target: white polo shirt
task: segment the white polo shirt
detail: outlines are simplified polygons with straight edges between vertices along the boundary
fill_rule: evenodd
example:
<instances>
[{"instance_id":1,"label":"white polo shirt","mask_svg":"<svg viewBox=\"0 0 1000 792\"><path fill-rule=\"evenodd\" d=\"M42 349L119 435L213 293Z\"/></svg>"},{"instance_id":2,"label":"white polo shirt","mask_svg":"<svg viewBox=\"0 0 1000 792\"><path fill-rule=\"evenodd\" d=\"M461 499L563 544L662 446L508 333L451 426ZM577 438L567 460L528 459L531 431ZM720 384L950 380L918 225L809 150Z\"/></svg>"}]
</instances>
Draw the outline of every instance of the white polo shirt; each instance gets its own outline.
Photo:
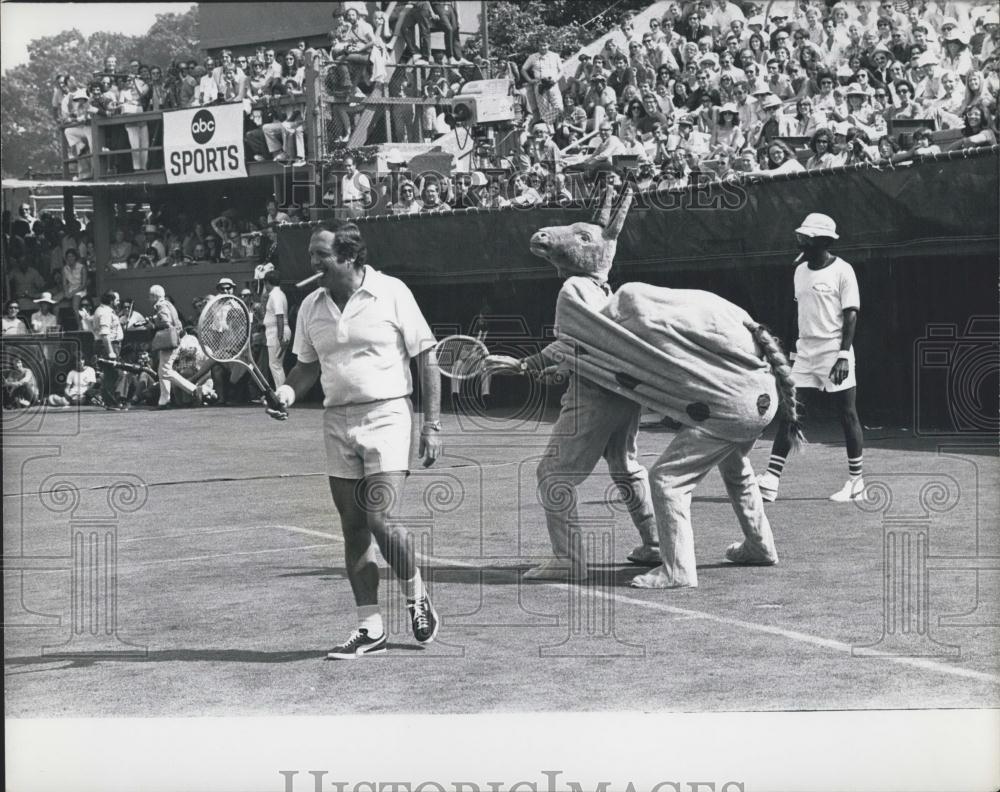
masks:
<instances>
[{"instance_id":1,"label":"white polo shirt","mask_svg":"<svg viewBox=\"0 0 1000 792\"><path fill-rule=\"evenodd\" d=\"M860 309L860 296L856 276L850 264L837 256L831 264L819 270L811 270L806 262L799 264L794 274L794 295L798 305L798 323L800 348L803 342L810 347L839 347L842 336L844 310L849 308Z\"/></svg>"},{"instance_id":2,"label":"white polo shirt","mask_svg":"<svg viewBox=\"0 0 1000 792\"><path fill-rule=\"evenodd\" d=\"M363 284L349 299L342 313L324 288L319 288L306 297L299 308L293 351L302 363L320 362L325 407L334 407L408 396L413 391L409 360L434 346L436 341L409 288L400 280L383 274L366 265Z\"/></svg>"}]
</instances>

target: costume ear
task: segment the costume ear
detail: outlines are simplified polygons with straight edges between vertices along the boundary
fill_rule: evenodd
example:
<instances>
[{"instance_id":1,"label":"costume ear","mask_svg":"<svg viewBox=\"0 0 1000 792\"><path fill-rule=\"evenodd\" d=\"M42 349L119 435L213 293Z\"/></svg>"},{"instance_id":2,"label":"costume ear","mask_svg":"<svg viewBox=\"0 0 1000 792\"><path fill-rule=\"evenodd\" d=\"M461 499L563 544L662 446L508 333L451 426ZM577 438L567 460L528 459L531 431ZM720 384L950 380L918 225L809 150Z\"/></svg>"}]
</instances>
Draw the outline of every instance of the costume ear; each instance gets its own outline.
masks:
<instances>
[{"instance_id":1,"label":"costume ear","mask_svg":"<svg viewBox=\"0 0 1000 792\"><path fill-rule=\"evenodd\" d=\"M609 222L602 223L604 239L613 240L617 239L622 229L633 199L633 191L631 186L627 186L622 196L621 200L613 217L609 218ZM610 215L614 194L614 190L608 190L608 197L605 208ZM605 209L602 209L603 216Z\"/></svg>"},{"instance_id":2,"label":"costume ear","mask_svg":"<svg viewBox=\"0 0 1000 792\"><path fill-rule=\"evenodd\" d=\"M614 190L609 188L605 192L603 203L595 220L596 224L606 229L611 221L614 199Z\"/></svg>"}]
</instances>

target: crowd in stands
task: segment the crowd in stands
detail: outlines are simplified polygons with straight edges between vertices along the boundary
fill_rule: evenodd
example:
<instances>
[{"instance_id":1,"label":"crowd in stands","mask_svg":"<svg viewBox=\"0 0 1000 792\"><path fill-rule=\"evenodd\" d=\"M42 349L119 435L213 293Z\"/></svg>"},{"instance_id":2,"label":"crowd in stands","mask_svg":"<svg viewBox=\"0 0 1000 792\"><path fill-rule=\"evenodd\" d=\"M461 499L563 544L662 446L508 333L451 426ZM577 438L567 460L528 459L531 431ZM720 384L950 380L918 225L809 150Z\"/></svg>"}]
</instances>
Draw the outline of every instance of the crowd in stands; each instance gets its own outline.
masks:
<instances>
[{"instance_id":1,"label":"crowd in stands","mask_svg":"<svg viewBox=\"0 0 1000 792\"><path fill-rule=\"evenodd\" d=\"M638 30L633 15L626 15L598 52L579 55L572 77L566 78L563 61L541 37L536 52L523 63L524 99L531 121L524 128L518 168L545 174L579 171L589 176L613 169L619 158L633 159L643 179L683 186L697 173L720 177L759 173L783 173L889 159L898 161L950 149L996 144L1000 22L995 4L900 1L770 4L767 18L755 6L716 0L672 4L663 18L652 18ZM929 130L950 131L939 146L924 134L913 138L890 135L890 124L902 120L923 121Z\"/></svg>"},{"instance_id":2,"label":"crowd in stands","mask_svg":"<svg viewBox=\"0 0 1000 792\"><path fill-rule=\"evenodd\" d=\"M309 47L304 40L284 51L263 45L247 56L224 48L217 58L208 56L201 60L175 60L166 66L146 64L135 58L124 65L114 54L105 57L103 70L88 76L60 74L55 77L51 103L53 116L60 122L72 158L78 162L78 180L93 176L93 147L91 119L227 103L243 103L248 159L302 165L306 160L303 106L299 103L280 103L273 100L302 94L308 65L323 71L328 92L344 103L334 109L340 124L336 139L347 141L354 122L349 102L386 91L388 70L397 38L405 42L404 57L411 65L428 66L425 79L402 81L399 95L435 97L448 96L452 84L466 79L455 70L474 65L460 55L457 15L453 2L404 3L390 16L378 9L368 18L366 3L346 2L335 7L328 48ZM112 158L106 172L137 171L162 167L162 123L155 120L138 120L134 123L108 128L102 147ZM434 54L431 69L430 30L445 31L445 52ZM113 157L115 152L128 152L124 157Z\"/></svg>"},{"instance_id":3,"label":"crowd in stands","mask_svg":"<svg viewBox=\"0 0 1000 792\"><path fill-rule=\"evenodd\" d=\"M979 2L923 2L919 0L851 0L770 3L765 7L725 0L695 0L673 3L663 17L649 19L637 29L634 15L626 14L598 52L588 47L568 74L562 56L540 35L535 52L518 68L506 63L524 107L521 150L509 165L516 170L544 169L547 174L578 171L590 176L613 167L616 157L635 157L644 177L684 181L699 171L715 174L785 171L875 160L924 153L930 148L890 134L890 122L924 120L937 131L955 130L941 148L988 145L996 140L1000 23L995 5ZM58 75L51 103L84 179L90 174L92 147L90 118L229 102L244 102L248 159L303 164L305 155L303 105L270 101L302 93L307 67L315 67L333 103L333 143L349 139L362 98L390 94L424 100L447 100L466 80L484 76L485 63L462 57L454 2L397 3L391 14L347 1L335 7L328 48L312 48L303 41L283 52L266 46L246 55L225 50L202 61L175 61L165 68L107 57L103 71L87 77ZM112 160L111 169L161 167L162 122L145 120L108 129L105 149L130 152ZM392 107L394 140L416 141L418 113L424 141L440 131L440 106L427 103ZM396 58L411 66L397 81L388 79ZM431 52L431 30L443 31L444 49ZM776 139L792 140L794 157L771 143Z\"/></svg>"}]
</instances>

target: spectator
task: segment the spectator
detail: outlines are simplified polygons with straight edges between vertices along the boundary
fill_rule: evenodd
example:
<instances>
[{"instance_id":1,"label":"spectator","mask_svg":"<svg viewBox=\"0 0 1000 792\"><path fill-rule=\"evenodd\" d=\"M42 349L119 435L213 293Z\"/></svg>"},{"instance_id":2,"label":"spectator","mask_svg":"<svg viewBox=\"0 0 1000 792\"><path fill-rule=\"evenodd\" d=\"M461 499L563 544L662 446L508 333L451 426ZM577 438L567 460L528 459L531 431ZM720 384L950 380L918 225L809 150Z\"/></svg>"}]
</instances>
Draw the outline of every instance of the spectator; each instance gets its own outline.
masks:
<instances>
[{"instance_id":1,"label":"spectator","mask_svg":"<svg viewBox=\"0 0 1000 792\"><path fill-rule=\"evenodd\" d=\"M737 106L732 103L727 103L720 108L717 117L717 121L711 134L710 143L710 154L714 157L721 157L728 160L740 151L745 143L745 139L739 124L739 112Z\"/></svg>"},{"instance_id":2,"label":"spectator","mask_svg":"<svg viewBox=\"0 0 1000 792\"><path fill-rule=\"evenodd\" d=\"M481 205L478 197L472 189L472 174L468 173L460 173L455 176L454 184L455 186L455 193L451 201L449 202L453 209L460 209L477 208Z\"/></svg>"},{"instance_id":3,"label":"spectator","mask_svg":"<svg viewBox=\"0 0 1000 792\"><path fill-rule=\"evenodd\" d=\"M88 272L86 266L80 261L76 249L68 249L64 255L64 265L61 272L62 276L62 290L65 297L71 301L74 316L78 315L82 298L86 295L88 283Z\"/></svg>"},{"instance_id":4,"label":"spectator","mask_svg":"<svg viewBox=\"0 0 1000 792\"><path fill-rule=\"evenodd\" d=\"M281 280L278 271L272 269L264 276L264 292L266 296L265 310L263 320L269 367L275 390L285 383L284 359L286 350L291 338L291 326L288 320L288 302L280 286Z\"/></svg>"},{"instance_id":5,"label":"spectator","mask_svg":"<svg viewBox=\"0 0 1000 792\"><path fill-rule=\"evenodd\" d=\"M566 170L584 171L590 178L600 171L609 171L613 169L613 157L621 153L623 148L621 140L613 134L611 122L604 120L599 127L599 141L591 154L566 165Z\"/></svg>"},{"instance_id":6,"label":"spectator","mask_svg":"<svg viewBox=\"0 0 1000 792\"><path fill-rule=\"evenodd\" d=\"M95 370L87 364L83 356L78 356L75 361L75 367L67 375L64 395L70 405L76 405L89 404L96 393L97 379Z\"/></svg>"},{"instance_id":7,"label":"spectator","mask_svg":"<svg viewBox=\"0 0 1000 792\"><path fill-rule=\"evenodd\" d=\"M398 202L394 203L391 208L393 214L401 215L406 214L419 214L423 209L423 204L416 199L416 187L412 181L407 180L400 183L399 194L400 198Z\"/></svg>"},{"instance_id":8,"label":"spectator","mask_svg":"<svg viewBox=\"0 0 1000 792\"><path fill-rule=\"evenodd\" d=\"M137 73L131 73L124 79L124 86L119 95L122 114L138 114L144 111L143 107L150 90L148 85L138 75L138 61L133 63ZM149 134L148 125L144 122L131 124L126 124L125 128L132 151L131 156L133 171L146 171L149 153Z\"/></svg>"},{"instance_id":9,"label":"spectator","mask_svg":"<svg viewBox=\"0 0 1000 792\"><path fill-rule=\"evenodd\" d=\"M344 174L341 178L341 201L348 218L361 217L372 204L372 189L371 182L368 176L357 169L353 156L347 155L343 161Z\"/></svg>"},{"instance_id":10,"label":"spectator","mask_svg":"<svg viewBox=\"0 0 1000 792\"><path fill-rule=\"evenodd\" d=\"M198 70L194 75L198 82L196 93L196 104L201 105L207 105L215 103L219 97L219 92L218 85L213 77L213 73L215 68L215 62L213 58L209 56L204 59L203 64L203 68Z\"/></svg>"},{"instance_id":11,"label":"spectator","mask_svg":"<svg viewBox=\"0 0 1000 792\"><path fill-rule=\"evenodd\" d=\"M50 292L46 291L33 301L38 307L38 309L31 317L32 332L36 334L44 334L52 332L57 332L59 329L58 320L53 311L55 303Z\"/></svg>"},{"instance_id":12,"label":"spectator","mask_svg":"<svg viewBox=\"0 0 1000 792\"><path fill-rule=\"evenodd\" d=\"M2 320L2 336L9 336L28 335L29 331L23 320L19 316L19 304L17 300L9 300L6 304L5 311Z\"/></svg>"},{"instance_id":13,"label":"spectator","mask_svg":"<svg viewBox=\"0 0 1000 792\"><path fill-rule=\"evenodd\" d=\"M173 363L183 330L182 323L175 307L166 297L164 288L159 285L152 285L149 290L149 299L154 312L149 319L149 323L156 331L150 345L150 350L158 355L158 372L160 387L158 409L168 409L171 402L171 388L173 380Z\"/></svg>"},{"instance_id":14,"label":"spectator","mask_svg":"<svg viewBox=\"0 0 1000 792\"><path fill-rule=\"evenodd\" d=\"M915 101L913 84L906 80L900 79L895 82L893 86L897 99L896 104L885 111L886 120L916 119L924 116L924 109Z\"/></svg>"},{"instance_id":15,"label":"spectator","mask_svg":"<svg viewBox=\"0 0 1000 792\"><path fill-rule=\"evenodd\" d=\"M433 213L450 212L451 208L448 204L441 200L440 194L441 190L439 182L435 180L427 180L423 189L423 204L421 208L421 213Z\"/></svg>"},{"instance_id":16,"label":"spectator","mask_svg":"<svg viewBox=\"0 0 1000 792\"><path fill-rule=\"evenodd\" d=\"M5 406L9 408L25 408L35 404L39 401L40 394L37 380L33 372L26 368L21 358L16 356L12 360L12 368L4 379Z\"/></svg>"},{"instance_id":17,"label":"spectator","mask_svg":"<svg viewBox=\"0 0 1000 792\"><path fill-rule=\"evenodd\" d=\"M834 144L833 135L830 129L824 127L816 131L812 136L808 147L813 153L805 164L805 170L814 170L831 167L837 164L836 152L834 150Z\"/></svg>"},{"instance_id":18,"label":"spectator","mask_svg":"<svg viewBox=\"0 0 1000 792\"><path fill-rule=\"evenodd\" d=\"M767 147L766 165L764 169L767 173L773 175L800 172L804 169L789 146L781 140L774 139L770 141Z\"/></svg>"},{"instance_id":19,"label":"spectator","mask_svg":"<svg viewBox=\"0 0 1000 792\"><path fill-rule=\"evenodd\" d=\"M489 182L487 186L487 194L483 204L483 208L496 209L507 207L510 203L502 194L502 188L500 182L494 179Z\"/></svg>"},{"instance_id":20,"label":"spectator","mask_svg":"<svg viewBox=\"0 0 1000 792\"><path fill-rule=\"evenodd\" d=\"M550 50L548 37L544 35L538 37L536 45L537 51L527 58L520 72L528 84L527 95L529 108L536 119L551 125L558 118L563 109L563 99L559 84L562 62L558 55Z\"/></svg>"},{"instance_id":21,"label":"spectator","mask_svg":"<svg viewBox=\"0 0 1000 792\"><path fill-rule=\"evenodd\" d=\"M115 361L119 357L123 332L116 310L118 306L118 295L111 290L101 295L101 304L94 313L92 320L92 332L95 338L98 354L109 361ZM121 403L116 393L119 376L119 370L110 364L102 365L102 400L106 410L117 411L128 407Z\"/></svg>"},{"instance_id":22,"label":"spectator","mask_svg":"<svg viewBox=\"0 0 1000 792\"><path fill-rule=\"evenodd\" d=\"M512 185L515 195L510 204L516 207L529 207L536 206L542 203L542 196L536 187L531 185L530 180L533 174L537 180L537 174L519 173L514 176Z\"/></svg>"},{"instance_id":23,"label":"spectator","mask_svg":"<svg viewBox=\"0 0 1000 792\"><path fill-rule=\"evenodd\" d=\"M962 130L962 138L949 145L948 150L963 149L996 145L997 141L996 133L988 126L988 115L982 107L974 105L967 109L964 116L964 126Z\"/></svg>"},{"instance_id":24,"label":"spectator","mask_svg":"<svg viewBox=\"0 0 1000 792\"><path fill-rule=\"evenodd\" d=\"M23 244L19 242L17 244L11 243L8 254L15 264L8 278L8 294L16 301L29 299L40 292L45 286L44 280L38 271L31 264L27 256L23 252ZM16 246L17 251L13 251Z\"/></svg>"}]
</instances>

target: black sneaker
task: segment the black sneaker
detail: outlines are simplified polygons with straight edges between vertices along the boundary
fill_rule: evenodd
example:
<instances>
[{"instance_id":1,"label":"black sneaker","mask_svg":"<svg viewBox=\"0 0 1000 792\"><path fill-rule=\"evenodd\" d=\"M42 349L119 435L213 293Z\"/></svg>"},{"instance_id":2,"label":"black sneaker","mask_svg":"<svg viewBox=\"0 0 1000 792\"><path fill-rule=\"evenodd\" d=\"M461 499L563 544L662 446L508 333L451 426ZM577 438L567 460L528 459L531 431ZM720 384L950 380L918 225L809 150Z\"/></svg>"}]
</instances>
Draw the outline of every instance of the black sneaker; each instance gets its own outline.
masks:
<instances>
[{"instance_id":1,"label":"black sneaker","mask_svg":"<svg viewBox=\"0 0 1000 792\"><path fill-rule=\"evenodd\" d=\"M407 599L407 605L411 618L413 633L417 641L421 643L428 643L433 641L438 631L439 625L438 616L428 597L426 595L416 600Z\"/></svg>"},{"instance_id":2,"label":"black sneaker","mask_svg":"<svg viewBox=\"0 0 1000 792\"><path fill-rule=\"evenodd\" d=\"M364 655L385 653L387 646L387 637L385 633L377 638L370 638L366 628L357 628L344 644L335 647L327 654L326 659L339 660L348 660L355 659Z\"/></svg>"}]
</instances>

